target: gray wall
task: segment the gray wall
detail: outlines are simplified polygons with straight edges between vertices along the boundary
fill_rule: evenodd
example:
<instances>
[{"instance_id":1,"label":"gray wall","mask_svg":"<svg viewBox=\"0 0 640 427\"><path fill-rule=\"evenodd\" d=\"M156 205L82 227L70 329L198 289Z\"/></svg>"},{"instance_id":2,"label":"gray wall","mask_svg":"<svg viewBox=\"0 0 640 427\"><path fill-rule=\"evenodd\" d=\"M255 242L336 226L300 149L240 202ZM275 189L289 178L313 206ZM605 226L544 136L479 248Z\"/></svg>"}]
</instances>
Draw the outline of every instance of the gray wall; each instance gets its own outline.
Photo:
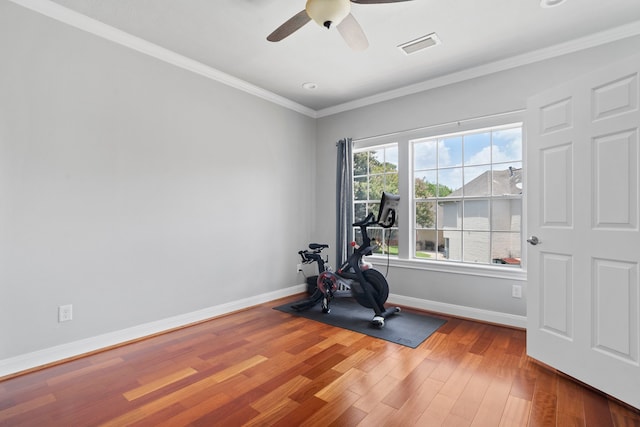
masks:
<instances>
[{"instance_id":1,"label":"gray wall","mask_svg":"<svg viewBox=\"0 0 640 427\"><path fill-rule=\"evenodd\" d=\"M304 281L295 271L298 250L310 240L314 199L314 162L315 120L36 14L10 2L0 2L0 214L0 360L292 286ZM57 306L73 303L74 321L62 323L57 322Z\"/></svg>"},{"instance_id":2,"label":"gray wall","mask_svg":"<svg viewBox=\"0 0 640 427\"><path fill-rule=\"evenodd\" d=\"M334 239L334 185L326 185L335 181L335 141L345 136L357 139L443 124L471 118L524 109L529 96L559 84L577 75L637 52L640 38L636 37L557 58L438 88L318 119L317 176L318 223L314 234L317 240ZM389 277L391 300L410 301L419 306L447 311L453 314L475 316L481 311L518 316L526 316L526 281L509 278L493 278L475 275L440 272L403 265L390 268ZM514 284L523 285L523 299L511 298L511 288Z\"/></svg>"}]
</instances>

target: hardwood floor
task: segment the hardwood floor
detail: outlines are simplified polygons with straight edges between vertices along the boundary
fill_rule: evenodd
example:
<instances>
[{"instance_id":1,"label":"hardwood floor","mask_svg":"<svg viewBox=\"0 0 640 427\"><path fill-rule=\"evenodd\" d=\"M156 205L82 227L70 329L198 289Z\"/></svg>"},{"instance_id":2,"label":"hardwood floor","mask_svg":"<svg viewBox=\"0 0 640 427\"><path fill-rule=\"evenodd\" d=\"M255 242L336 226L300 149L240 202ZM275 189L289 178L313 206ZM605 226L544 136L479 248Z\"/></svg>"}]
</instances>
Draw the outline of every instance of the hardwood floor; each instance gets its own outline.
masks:
<instances>
[{"instance_id":1,"label":"hardwood floor","mask_svg":"<svg viewBox=\"0 0 640 427\"><path fill-rule=\"evenodd\" d=\"M517 330L452 318L416 350L286 314L271 308L287 300L279 300L173 332L13 378L0 382L0 426L182 426L241 426L410 426L640 426L640 414L534 362L525 355L525 331Z\"/></svg>"}]
</instances>

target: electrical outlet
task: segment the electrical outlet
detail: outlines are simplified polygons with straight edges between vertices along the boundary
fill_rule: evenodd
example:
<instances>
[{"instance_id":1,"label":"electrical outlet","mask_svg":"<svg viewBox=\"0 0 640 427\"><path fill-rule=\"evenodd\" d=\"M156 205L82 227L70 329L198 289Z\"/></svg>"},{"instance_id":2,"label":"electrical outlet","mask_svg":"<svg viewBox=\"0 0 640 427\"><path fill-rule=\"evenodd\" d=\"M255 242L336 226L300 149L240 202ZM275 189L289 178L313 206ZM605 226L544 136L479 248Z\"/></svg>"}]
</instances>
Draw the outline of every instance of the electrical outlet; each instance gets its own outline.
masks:
<instances>
[{"instance_id":1,"label":"electrical outlet","mask_svg":"<svg viewBox=\"0 0 640 427\"><path fill-rule=\"evenodd\" d=\"M58 307L58 321L61 322L71 321L73 317L72 308L72 304L67 304L69 305L63 305Z\"/></svg>"},{"instance_id":2,"label":"electrical outlet","mask_svg":"<svg viewBox=\"0 0 640 427\"><path fill-rule=\"evenodd\" d=\"M297 269L296 272L301 272L302 270L302 264L298 263L297 265Z\"/></svg>"},{"instance_id":3,"label":"electrical outlet","mask_svg":"<svg viewBox=\"0 0 640 427\"><path fill-rule=\"evenodd\" d=\"M522 296L522 289L521 285L512 285L512 297L515 298L521 298Z\"/></svg>"}]
</instances>

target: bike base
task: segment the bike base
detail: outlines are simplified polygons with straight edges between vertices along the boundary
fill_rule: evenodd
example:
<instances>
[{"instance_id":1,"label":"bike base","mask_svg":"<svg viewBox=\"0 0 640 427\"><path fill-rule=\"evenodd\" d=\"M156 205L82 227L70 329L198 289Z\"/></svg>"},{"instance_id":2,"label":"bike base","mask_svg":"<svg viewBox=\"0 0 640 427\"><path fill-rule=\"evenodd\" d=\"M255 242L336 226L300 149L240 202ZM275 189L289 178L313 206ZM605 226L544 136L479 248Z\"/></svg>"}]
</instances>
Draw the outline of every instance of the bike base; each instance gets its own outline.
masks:
<instances>
[{"instance_id":1,"label":"bike base","mask_svg":"<svg viewBox=\"0 0 640 427\"><path fill-rule=\"evenodd\" d=\"M400 312L402 308L398 307L393 307L388 309L387 309L379 315L377 314L373 317L372 321L371 321L373 325L379 328L380 328L384 327L385 323L385 319L389 316Z\"/></svg>"}]
</instances>

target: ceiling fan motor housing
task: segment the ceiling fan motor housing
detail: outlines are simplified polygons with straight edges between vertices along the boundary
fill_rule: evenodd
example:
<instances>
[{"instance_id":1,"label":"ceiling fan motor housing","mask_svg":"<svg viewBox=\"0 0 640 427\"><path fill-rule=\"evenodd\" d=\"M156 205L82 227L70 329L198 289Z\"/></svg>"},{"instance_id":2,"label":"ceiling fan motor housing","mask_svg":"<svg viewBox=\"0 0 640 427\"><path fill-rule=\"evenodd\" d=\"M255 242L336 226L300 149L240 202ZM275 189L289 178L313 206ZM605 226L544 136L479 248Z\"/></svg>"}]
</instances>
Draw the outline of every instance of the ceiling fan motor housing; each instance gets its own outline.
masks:
<instances>
[{"instance_id":1,"label":"ceiling fan motor housing","mask_svg":"<svg viewBox=\"0 0 640 427\"><path fill-rule=\"evenodd\" d=\"M338 25L350 12L351 3L350 0L307 0L305 9L310 18L320 25L329 28L333 25Z\"/></svg>"}]
</instances>

